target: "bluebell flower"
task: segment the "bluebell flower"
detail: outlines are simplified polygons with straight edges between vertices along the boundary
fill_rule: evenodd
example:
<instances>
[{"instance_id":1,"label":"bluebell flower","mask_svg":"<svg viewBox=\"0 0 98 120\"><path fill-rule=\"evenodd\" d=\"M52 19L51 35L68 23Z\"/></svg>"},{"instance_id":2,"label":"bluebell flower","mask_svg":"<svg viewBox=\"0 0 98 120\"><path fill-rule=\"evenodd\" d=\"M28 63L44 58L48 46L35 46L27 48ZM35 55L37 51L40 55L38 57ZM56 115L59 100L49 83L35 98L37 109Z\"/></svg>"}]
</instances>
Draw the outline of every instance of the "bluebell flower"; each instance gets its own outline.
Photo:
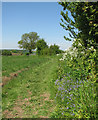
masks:
<instances>
[{"instance_id":1,"label":"bluebell flower","mask_svg":"<svg viewBox=\"0 0 98 120\"><path fill-rule=\"evenodd\" d=\"M72 98L70 98L68 99L72 100Z\"/></svg>"},{"instance_id":2,"label":"bluebell flower","mask_svg":"<svg viewBox=\"0 0 98 120\"><path fill-rule=\"evenodd\" d=\"M72 89L73 88L69 88L68 91L71 91Z\"/></svg>"},{"instance_id":3,"label":"bluebell flower","mask_svg":"<svg viewBox=\"0 0 98 120\"><path fill-rule=\"evenodd\" d=\"M68 92L66 89L65 92Z\"/></svg>"},{"instance_id":4,"label":"bluebell flower","mask_svg":"<svg viewBox=\"0 0 98 120\"><path fill-rule=\"evenodd\" d=\"M76 115L74 113L71 115Z\"/></svg>"},{"instance_id":5,"label":"bluebell flower","mask_svg":"<svg viewBox=\"0 0 98 120\"><path fill-rule=\"evenodd\" d=\"M58 80L59 82L58 78L55 82L55 85L57 85Z\"/></svg>"},{"instance_id":6,"label":"bluebell flower","mask_svg":"<svg viewBox=\"0 0 98 120\"><path fill-rule=\"evenodd\" d=\"M75 107L75 104L73 104L73 107Z\"/></svg>"},{"instance_id":7,"label":"bluebell flower","mask_svg":"<svg viewBox=\"0 0 98 120\"><path fill-rule=\"evenodd\" d=\"M62 84L65 85L65 83Z\"/></svg>"},{"instance_id":8,"label":"bluebell flower","mask_svg":"<svg viewBox=\"0 0 98 120\"><path fill-rule=\"evenodd\" d=\"M75 82L78 83L78 80Z\"/></svg>"},{"instance_id":9,"label":"bluebell flower","mask_svg":"<svg viewBox=\"0 0 98 120\"><path fill-rule=\"evenodd\" d=\"M71 88L75 88L76 86L75 85Z\"/></svg>"},{"instance_id":10,"label":"bluebell flower","mask_svg":"<svg viewBox=\"0 0 98 120\"><path fill-rule=\"evenodd\" d=\"M81 84L81 80L79 83Z\"/></svg>"},{"instance_id":11,"label":"bluebell flower","mask_svg":"<svg viewBox=\"0 0 98 120\"><path fill-rule=\"evenodd\" d=\"M73 94L72 94L69 96L73 96Z\"/></svg>"},{"instance_id":12,"label":"bluebell flower","mask_svg":"<svg viewBox=\"0 0 98 120\"><path fill-rule=\"evenodd\" d=\"M69 107L68 107L65 109L69 109Z\"/></svg>"},{"instance_id":13,"label":"bluebell flower","mask_svg":"<svg viewBox=\"0 0 98 120\"><path fill-rule=\"evenodd\" d=\"M68 95L67 98L69 98Z\"/></svg>"},{"instance_id":14,"label":"bluebell flower","mask_svg":"<svg viewBox=\"0 0 98 120\"><path fill-rule=\"evenodd\" d=\"M64 100L64 97L61 99Z\"/></svg>"}]
</instances>

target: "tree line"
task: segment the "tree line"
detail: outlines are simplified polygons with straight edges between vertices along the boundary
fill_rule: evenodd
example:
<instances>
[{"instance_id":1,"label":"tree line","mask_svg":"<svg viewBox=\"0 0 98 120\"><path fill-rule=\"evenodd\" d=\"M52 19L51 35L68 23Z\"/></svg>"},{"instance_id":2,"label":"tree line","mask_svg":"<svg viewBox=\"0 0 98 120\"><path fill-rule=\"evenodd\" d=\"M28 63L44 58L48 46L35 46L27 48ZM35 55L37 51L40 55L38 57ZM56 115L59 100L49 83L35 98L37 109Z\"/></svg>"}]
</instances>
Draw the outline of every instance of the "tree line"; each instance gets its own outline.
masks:
<instances>
[{"instance_id":1,"label":"tree line","mask_svg":"<svg viewBox=\"0 0 98 120\"><path fill-rule=\"evenodd\" d=\"M41 40L40 38L36 32L29 32L31 33L27 33L23 34L20 41L18 41L19 47L25 49L29 51L29 55L30 54L33 52L31 51L36 49L36 53L39 55L53 55L58 54L63 52L63 50L60 50L58 45L55 44L53 45L48 46L46 42L43 38Z\"/></svg>"}]
</instances>

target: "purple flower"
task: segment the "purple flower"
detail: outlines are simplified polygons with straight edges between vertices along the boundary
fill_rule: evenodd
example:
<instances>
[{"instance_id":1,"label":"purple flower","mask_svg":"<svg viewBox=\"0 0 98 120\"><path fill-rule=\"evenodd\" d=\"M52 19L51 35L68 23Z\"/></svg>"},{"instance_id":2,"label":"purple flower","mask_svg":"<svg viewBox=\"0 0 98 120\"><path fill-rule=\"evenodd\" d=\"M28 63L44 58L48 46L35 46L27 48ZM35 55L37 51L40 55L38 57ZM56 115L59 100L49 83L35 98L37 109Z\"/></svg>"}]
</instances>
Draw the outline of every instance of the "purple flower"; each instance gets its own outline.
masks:
<instances>
[{"instance_id":1,"label":"purple flower","mask_svg":"<svg viewBox=\"0 0 98 120\"><path fill-rule=\"evenodd\" d=\"M76 115L74 113L71 115Z\"/></svg>"},{"instance_id":2,"label":"purple flower","mask_svg":"<svg viewBox=\"0 0 98 120\"><path fill-rule=\"evenodd\" d=\"M75 107L75 104L73 104L73 107Z\"/></svg>"},{"instance_id":3,"label":"purple flower","mask_svg":"<svg viewBox=\"0 0 98 120\"><path fill-rule=\"evenodd\" d=\"M82 85L77 85L77 88L81 86Z\"/></svg>"},{"instance_id":4,"label":"purple flower","mask_svg":"<svg viewBox=\"0 0 98 120\"><path fill-rule=\"evenodd\" d=\"M59 82L58 78L55 82L55 85L57 85L58 80Z\"/></svg>"},{"instance_id":5,"label":"purple flower","mask_svg":"<svg viewBox=\"0 0 98 120\"><path fill-rule=\"evenodd\" d=\"M76 86L75 85L71 88L75 88Z\"/></svg>"},{"instance_id":6,"label":"purple flower","mask_svg":"<svg viewBox=\"0 0 98 120\"><path fill-rule=\"evenodd\" d=\"M65 109L69 109L69 107L68 107Z\"/></svg>"},{"instance_id":7,"label":"purple flower","mask_svg":"<svg viewBox=\"0 0 98 120\"><path fill-rule=\"evenodd\" d=\"M68 92L66 89L65 92Z\"/></svg>"},{"instance_id":8,"label":"purple flower","mask_svg":"<svg viewBox=\"0 0 98 120\"><path fill-rule=\"evenodd\" d=\"M68 99L72 100L72 98L70 98Z\"/></svg>"},{"instance_id":9,"label":"purple flower","mask_svg":"<svg viewBox=\"0 0 98 120\"><path fill-rule=\"evenodd\" d=\"M72 94L69 96L73 96L73 94Z\"/></svg>"},{"instance_id":10,"label":"purple flower","mask_svg":"<svg viewBox=\"0 0 98 120\"><path fill-rule=\"evenodd\" d=\"M79 83L81 84L81 80Z\"/></svg>"},{"instance_id":11,"label":"purple flower","mask_svg":"<svg viewBox=\"0 0 98 120\"><path fill-rule=\"evenodd\" d=\"M68 91L71 91L72 89L73 88L69 88Z\"/></svg>"},{"instance_id":12,"label":"purple flower","mask_svg":"<svg viewBox=\"0 0 98 120\"><path fill-rule=\"evenodd\" d=\"M64 97L61 99L64 100Z\"/></svg>"}]
</instances>

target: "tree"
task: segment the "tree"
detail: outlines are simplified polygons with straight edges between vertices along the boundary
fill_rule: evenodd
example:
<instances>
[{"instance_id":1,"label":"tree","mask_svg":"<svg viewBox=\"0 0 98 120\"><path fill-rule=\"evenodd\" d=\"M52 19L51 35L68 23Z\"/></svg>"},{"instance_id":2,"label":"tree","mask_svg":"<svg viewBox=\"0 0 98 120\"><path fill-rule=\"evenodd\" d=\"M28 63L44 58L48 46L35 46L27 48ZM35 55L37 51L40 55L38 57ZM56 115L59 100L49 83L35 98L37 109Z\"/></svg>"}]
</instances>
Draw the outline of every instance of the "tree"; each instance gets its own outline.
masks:
<instances>
[{"instance_id":1,"label":"tree","mask_svg":"<svg viewBox=\"0 0 98 120\"><path fill-rule=\"evenodd\" d=\"M59 2L60 6L61 4L63 8L63 11L61 11L61 16L62 14L63 19L61 19L62 23L60 23L63 28L69 32L70 39L64 36L64 38L67 40L72 40L71 38L76 39L76 40L81 39L82 43L85 47L86 48L92 46L96 49L97 49L98 42L97 41L98 30L97 17L97 8L98 10L97 3L95 2ZM68 12L72 13L71 14L71 18L69 17ZM63 12L66 11L66 13Z\"/></svg>"},{"instance_id":2,"label":"tree","mask_svg":"<svg viewBox=\"0 0 98 120\"><path fill-rule=\"evenodd\" d=\"M46 42L45 43L44 39L39 39L41 40L38 40L36 44L37 50L37 54L40 55L42 54L42 50L46 48L48 48L48 46Z\"/></svg>"},{"instance_id":3,"label":"tree","mask_svg":"<svg viewBox=\"0 0 98 120\"><path fill-rule=\"evenodd\" d=\"M60 50L59 51L59 46L54 44L55 45L51 45L50 48L50 54L59 54Z\"/></svg>"},{"instance_id":4,"label":"tree","mask_svg":"<svg viewBox=\"0 0 98 120\"><path fill-rule=\"evenodd\" d=\"M31 33L26 33L22 35L21 39L18 43L20 48L22 48L30 51L28 52L31 53L32 53L32 49L35 49L36 47L36 43L39 39L39 37L36 32L29 32Z\"/></svg>"}]
</instances>

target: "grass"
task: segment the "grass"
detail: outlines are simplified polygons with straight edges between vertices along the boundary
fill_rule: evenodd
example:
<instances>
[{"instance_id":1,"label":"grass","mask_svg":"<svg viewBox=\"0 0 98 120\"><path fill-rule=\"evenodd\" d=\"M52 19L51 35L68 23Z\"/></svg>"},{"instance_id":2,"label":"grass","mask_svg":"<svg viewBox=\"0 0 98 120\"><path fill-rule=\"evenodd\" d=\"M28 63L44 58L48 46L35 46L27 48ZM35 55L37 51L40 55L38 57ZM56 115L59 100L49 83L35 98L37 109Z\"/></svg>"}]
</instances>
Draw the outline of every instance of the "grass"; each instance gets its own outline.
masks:
<instances>
[{"instance_id":1,"label":"grass","mask_svg":"<svg viewBox=\"0 0 98 120\"><path fill-rule=\"evenodd\" d=\"M3 114L3 118L9 118L7 117L18 118L45 118L49 117L51 112L54 110L55 106L53 90L53 86L51 83L52 80L55 79L56 75L56 72L58 68L58 57L42 57L34 56L36 57L32 60L32 65L27 71L23 71L15 78L11 80L3 87L2 94L3 103L2 106ZM35 63L33 67L33 60L37 63L36 64ZM13 57L12 60L14 60ZM26 59L28 59L27 57ZM16 64L18 64L17 62ZM51 88L52 86L52 90ZM10 59L11 61L11 58ZM17 59L18 61L18 58ZM31 61L31 58L30 59ZM38 59L40 60L37 60ZM27 66L27 63L26 64Z\"/></svg>"},{"instance_id":2,"label":"grass","mask_svg":"<svg viewBox=\"0 0 98 120\"><path fill-rule=\"evenodd\" d=\"M10 74L19 70L27 68L33 67L38 64L40 64L41 61L41 63L44 62L50 58L48 57L44 57L44 58L40 56L41 57L37 56L33 56L35 55L29 56L21 55L23 56L2 56L2 76L10 76Z\"/></svg>"}]
</instances>

